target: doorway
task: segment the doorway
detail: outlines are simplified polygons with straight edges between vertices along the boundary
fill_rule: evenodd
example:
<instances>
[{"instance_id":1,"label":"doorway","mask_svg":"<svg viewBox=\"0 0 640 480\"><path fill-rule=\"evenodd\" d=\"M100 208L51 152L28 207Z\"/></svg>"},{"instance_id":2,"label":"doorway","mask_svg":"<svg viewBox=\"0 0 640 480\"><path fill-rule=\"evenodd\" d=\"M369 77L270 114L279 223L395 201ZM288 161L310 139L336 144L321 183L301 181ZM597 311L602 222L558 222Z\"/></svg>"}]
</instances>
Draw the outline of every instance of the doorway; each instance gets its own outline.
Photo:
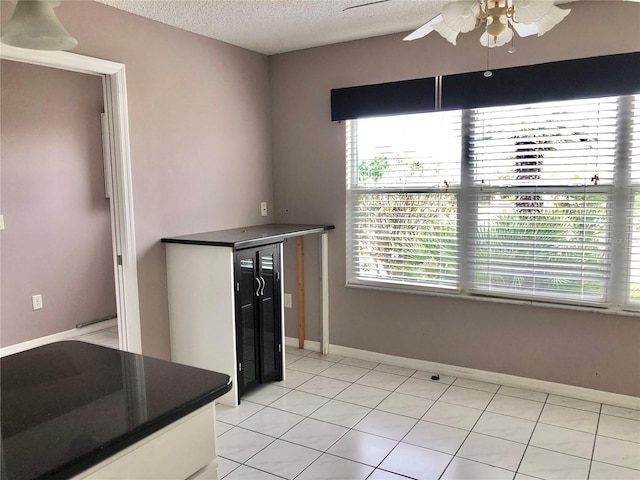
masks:
<instances>
[{"instance_id":1,"label":"doorway","mask_svg":"<svg viewBox=\"0 0 640 480\"><path fill-rule=\"evenodd\" d=\"M101 77L103 90L105 117L104 131L107 137L107 160L110 171L107 178L111 197L111 230L113 250L113 262L120 349L141 354L141 337L139 313L136 257L133 216L133 209L127 110L125 68L122 64L65 52L49 52L23 49L2 45L0 52L1 59L94 75Z\"/></svg>"}]
</instances>

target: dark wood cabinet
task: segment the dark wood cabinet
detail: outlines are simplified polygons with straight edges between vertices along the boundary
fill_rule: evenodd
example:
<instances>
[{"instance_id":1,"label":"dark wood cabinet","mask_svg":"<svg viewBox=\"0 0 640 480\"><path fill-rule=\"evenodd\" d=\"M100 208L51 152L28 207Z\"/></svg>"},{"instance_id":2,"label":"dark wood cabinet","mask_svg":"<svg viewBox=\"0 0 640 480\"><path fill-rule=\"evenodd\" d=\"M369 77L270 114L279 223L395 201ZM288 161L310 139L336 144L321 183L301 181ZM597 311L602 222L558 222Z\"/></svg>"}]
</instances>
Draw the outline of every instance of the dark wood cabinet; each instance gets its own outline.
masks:
<instances>
[{"instance_id":1,"label":"dark wood cabinet","mask_svg":"<svg viewBox=\"0 0 640 480\"><path fill-rule=\"evenodd\" d=\"M236 251L234 260L236 291L235 295L236 321L236 337L238 384L238 401L244 392L262 383L282 380L283 376L282 354L281 281L281 263L279 246L273 245L258 248Z\"/></svg>"}]
</instances>

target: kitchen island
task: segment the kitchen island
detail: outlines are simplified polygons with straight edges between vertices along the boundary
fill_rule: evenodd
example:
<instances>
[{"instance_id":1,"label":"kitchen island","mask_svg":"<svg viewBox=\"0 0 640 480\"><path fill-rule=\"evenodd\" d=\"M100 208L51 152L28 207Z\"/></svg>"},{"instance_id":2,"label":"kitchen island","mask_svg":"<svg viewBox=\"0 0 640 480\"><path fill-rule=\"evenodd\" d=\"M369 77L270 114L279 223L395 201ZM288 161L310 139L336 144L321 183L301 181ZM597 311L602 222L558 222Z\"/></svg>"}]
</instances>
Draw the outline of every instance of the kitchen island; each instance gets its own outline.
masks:
<instances>
[{"instance_id":1,"label":"kitchen island","mask_svg":"<svg viewBox=\"0 0 640 480\"><path fill-rule=\"evenodd\" d=\"M77 341L66 341L42 346L0 359L2 458L0 470L2 480L15 480L47 478L132 478L140 479L217 478L217 464L215 448L215 417L214 400L231 389L230 377L223 374Z\"/></svg>"}]
</instances>

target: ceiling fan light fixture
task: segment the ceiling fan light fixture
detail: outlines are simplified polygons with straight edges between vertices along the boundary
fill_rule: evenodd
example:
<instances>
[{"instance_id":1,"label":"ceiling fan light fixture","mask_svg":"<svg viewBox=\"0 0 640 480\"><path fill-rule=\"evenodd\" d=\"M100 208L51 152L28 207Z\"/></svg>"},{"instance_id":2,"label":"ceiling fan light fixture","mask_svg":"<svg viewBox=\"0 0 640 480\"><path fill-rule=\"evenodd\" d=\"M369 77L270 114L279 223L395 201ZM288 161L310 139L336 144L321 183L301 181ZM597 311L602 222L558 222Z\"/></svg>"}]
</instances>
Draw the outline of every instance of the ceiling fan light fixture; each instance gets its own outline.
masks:
<instances>
[{"instance_id":1,"label":"ceiling fan light fixture","mask_svg":"<svg viewBox=\"0 0 640 480\"><path fill-rule=\"evenodd\" d=\"M0 42L5 44L27 49L56 51L61 50L67 50L77 46L78 41L68 33L57 18L53 10L61 3L56 0L18 0L13 15L2 31Z\"/></svg>"},{"instance_id":2,"label":"ceiling fan light fixture","mask_svg":"<svg viewBox=\"0 0 640 480\"><path fill-rule=\"evenodd\" d=\"M514 0L514 20L519 23L530 24L538 21L545 16L554 5L553 0L539 0L535 1L527 0Z\"/></svg>"},{"instance_id":3,"label":"ceiling fan light fixture","mask_svg":"<svg viewBox=\"0 0 640 480\"><path fill-rule=\"evenodd\" d=\"M480 42L482 46L490 48L499 47L511 42L513 35L513 31L509 28L505 28L499 35L495 36L491 35L486 31L482 34L480 38Z\"/></svg>"},{"instance_id":4,"label":"ceiling fan light fixture","mask_svg":"<svg viewBox=\"0 0 640 480\"><path fill-rule=\"evenodd\" d=\"M433 25L433 30L437 31L440 35L454 45L456 45L457 36L460 32L448 26L446 22L443 20Z\"/></svg>"},{"instance_id":5,"label":"ceiling fan light fixture","mask_svg":"<svg viewBox=\"0 0 640 480\"><path fill-rule=\"evenodd\" d=\"M507 28L507 21L506 17L489 17L487 20L486 30L485 30L488 35L493 37L497 37L503 34Z\"/></svg>"},{"instance_id":6,"label":"ceiling fan light fixture","mask_svg":"<svg viewBox=\"0 0 640 480\"><path fill-rule=\"evenodd\" d=\"M570 12L570 9L561 9L554 5L552 7L545 16L539 19L536 23L538 27L538 31L537 35L541 36L550 30L563 20Z\"/></svg>"},{"instance_id":7,"label":"ceiling fan light fixture","mask_svg":"<svg viewBox=\"0 0 640 480\"><path fill-rule=\"evenodd\" d=\"M538 34L538 26L534 23L530 24L526 24L517 22L510 20L510 24L516 33L521 37L536 35Z\"/></svg>"},{"instance_id":8,"label":"ceiling fan light fixture","mask_svg":"<svg viewBox=\"0 0 640 480\"><path fill-rule=\"evenodd\" d=\"M570 9L560 9L554 4L555 0L457 0L449 3L444 6L441 14L403 39L408 41L423 37L434 30L455 46L458 33L465 33L473 30L484 23L485 31L481 37L480 41L482 45L492 47L501 46L512 40L514 30L522 37L533 35L541 36L558 24L570 13Z\"/></svg>"},{"instance_id":9,"label":"ceiling fan light fixture","mask_svg":"<svg viewBox=\"0 0 640 480\"><path fill-rule=\"evenodd\" d=\"M450 3L444 6L442 12L443 21L452 29L462 33L470 32L476 28L477 24L477 19L480 13L480 5L478 0L462 1Z\"/></svg>"}]
</instances>

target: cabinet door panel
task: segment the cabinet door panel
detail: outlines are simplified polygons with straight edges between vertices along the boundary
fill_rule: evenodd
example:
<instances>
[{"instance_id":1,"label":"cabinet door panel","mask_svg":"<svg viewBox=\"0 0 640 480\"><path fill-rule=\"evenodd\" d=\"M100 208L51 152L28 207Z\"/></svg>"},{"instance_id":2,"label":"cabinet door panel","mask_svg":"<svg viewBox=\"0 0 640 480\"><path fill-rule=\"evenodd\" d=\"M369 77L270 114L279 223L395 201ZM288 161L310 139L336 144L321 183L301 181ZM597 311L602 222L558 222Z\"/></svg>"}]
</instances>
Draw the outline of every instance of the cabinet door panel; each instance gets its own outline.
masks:
<instances>
[{"instance_id":1,"label":"cabinet door panel","mask_svg":"<svg viewBox=\"0 0 640 480\"><path fill-rule=\"evenodd\" d=\"M280 246L269 246L235 252L236 300L236 321L238 365L238 391L239 399L246 390L260 383L282 379L281 326Z\"/></svg>"},{"instance_id":2,"label":"cabinet door panel","mask_svg":"<svg viewBox=\"0 0 640 480\"><path fill-rule=\"evenodd\" d=\"M244 387L248 386L257 380L257 367L255 347L256 339L256 334L254 322L255 317L253 307L242 307L241 319L242 329L242 355L240 361L243 375L242 382Z\"/></svg>"},{"instance_id":3,"label":"cabinet door panel","mask_svg":"<svg viewBox=\"0 0 640 480\"><path fill-rule=\"evenodd\" d=\"M236 255L236 277L239 287L236 293L237 311L236 329L237 335L237 352L239 365L238 378L238 386L239 396L243 393L245 389L259 382L257 353L258 335L256 327L256 308L255 301L257 288L255 254L242 252Z\"/></svg>"},{"instance_id":4,"label":"cabinet door panel","mask_svg":"<svg viewBox=\"0 0 640 480\"><path fill-rule=\"evenodd\" d=\"M279 282L279 251L277 247L269 247L258 251L259 273L263 284L259 298L259 321L262 368L261 375L261 381L281 380L281 353L280 308L279 293L280 289Z\"/></svg>"}]
</instances>

